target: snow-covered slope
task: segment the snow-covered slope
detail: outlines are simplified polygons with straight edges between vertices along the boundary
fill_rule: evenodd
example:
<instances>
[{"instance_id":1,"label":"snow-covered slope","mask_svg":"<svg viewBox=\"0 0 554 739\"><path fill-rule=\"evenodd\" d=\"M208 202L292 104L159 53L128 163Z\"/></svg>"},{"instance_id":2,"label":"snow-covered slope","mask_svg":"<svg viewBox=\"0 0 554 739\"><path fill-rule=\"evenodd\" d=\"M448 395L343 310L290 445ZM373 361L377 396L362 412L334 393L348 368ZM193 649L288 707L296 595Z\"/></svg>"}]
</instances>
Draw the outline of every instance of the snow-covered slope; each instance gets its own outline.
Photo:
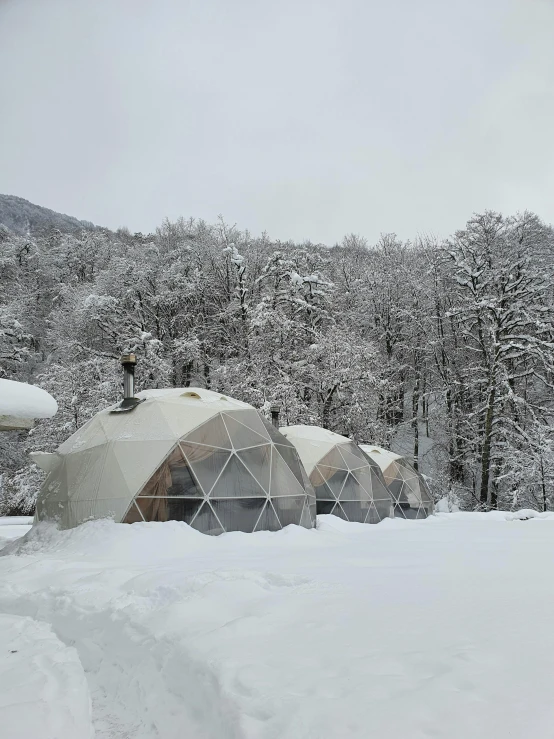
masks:
<instances>
[{"instance_id":1,"label":"snow-covered slope","mask_svg":"<svg viewBox=\"0 0 554 739\"><path fill-rule=\"evenodd\" d=\"M17 234L25 235L34 234L39 234L52 229L58 229L64 232L80 232L84 230L92 230L98 227L87 221L81 221L75 218L32 203L25 199L17 196L0 194L0 224Z\"/></svg>"},{"instance_id":2,"label":"snow-covered slope","mask_svg":"<svg viewBox=\"0 0 554 739\"><path fill-rule=\"evenodd\" d=\"M425 739L550 738L554 721L551 691L554 595L549 586L554 550L554 516L545 513L527 521L524 514L440 514L423 521L387 521L375 526L346 523L334 517L320 517L317 531L292 526L276 533L240 534L205 537L181 523L120 525L99 520L62 533L47 524L32 530L25 538L7 543L0 558L0 613L27 616L50 627L59 640L76 649L90 689L96 737L147 739Z\"/></svg>"}]
</instances>

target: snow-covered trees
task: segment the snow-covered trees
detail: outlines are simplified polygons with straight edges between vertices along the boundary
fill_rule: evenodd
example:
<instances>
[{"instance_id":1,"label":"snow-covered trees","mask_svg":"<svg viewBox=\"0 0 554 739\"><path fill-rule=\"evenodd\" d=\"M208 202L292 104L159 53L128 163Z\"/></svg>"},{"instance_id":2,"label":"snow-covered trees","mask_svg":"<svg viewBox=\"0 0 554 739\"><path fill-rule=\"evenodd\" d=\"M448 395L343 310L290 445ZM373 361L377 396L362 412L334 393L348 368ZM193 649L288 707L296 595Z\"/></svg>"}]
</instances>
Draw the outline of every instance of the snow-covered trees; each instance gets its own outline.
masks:
<instances>
[{"instance_id":1,"label":"snow-covered trees","mask_svg":"<svg viewBox=\"0 0 554 739\"><path fill-rule=\"evenodd\" d=\"M239 397L265 410L278 402L284 423L318 423L360 441L392 444L429 475L436 494L449 495L467 507L506 506L554 507L552 404L554 393L553 232L535 216L527 213L511 218L486 212L473 218L447 242L402 243L393 235L384 235L374 248L352 233L335 247L273 242L265 234L257 238L219 221L215 226L191 219L163 223L154 235L102 230L44 232L35 237L0 231L0 375L17 379L38 381L58 399L60 410L55 419L38 425L30 434L12 434L1 439L0 470L15 510L31 506L37 472L26 466L25 453L34 447L49 451L98 410L118 397L121 383L117 358L126 349L139 353L138 387L203 385Z\"/></svg>"}]
</instances>

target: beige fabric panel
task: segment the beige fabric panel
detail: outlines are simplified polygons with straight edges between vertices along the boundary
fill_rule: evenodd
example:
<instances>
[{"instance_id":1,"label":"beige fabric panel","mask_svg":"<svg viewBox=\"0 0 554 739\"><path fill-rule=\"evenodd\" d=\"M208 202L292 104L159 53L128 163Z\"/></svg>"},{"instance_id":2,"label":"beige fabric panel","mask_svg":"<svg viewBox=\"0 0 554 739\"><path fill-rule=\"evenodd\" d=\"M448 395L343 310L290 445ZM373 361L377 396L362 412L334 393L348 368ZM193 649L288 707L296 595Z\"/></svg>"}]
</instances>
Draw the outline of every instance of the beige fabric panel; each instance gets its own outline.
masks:
<instances>
[{"instance_id":1,"label":"beige fabric panel","mask_svg":"<svg viewBox=\"0 0 554 739\"><path fill-rule=\"evenodd\" d=\"M137 494L175 446L177 442L173 440L141 441L130 440L128 441L120 440L113 443L113 454L118 464L129 491L133 498Z\"/></svg>"},{"instance_id":2,"label":"beige fabric panel","mask_svg":"<svg viewBox=\"0 0 554 739\"><path fill-rule=\"evenodd\" d=\"M291 434L286 436L294 445L305 468L307 475L310 476L316 464L335 446L334 443L315 441L305 438L297 438Z\"/></svg>"},{"instance_id":3,"label":"beige fabric panel","mask_svg":"<svg viewBox=\"0 0 554 739\"><path fill-rule=\"evenodd\" d=\"M90 448L107 443L108 438L101 422L97 415L57 448L57 452L62 455L80 451L84 451Z\"/></svg>"},{"instance_id":4,"label":"beige fabric panel","mask_svg":"<svg viewBox=\"0 0 554 739\"><path fill-rule=\"evenodd\" d=\"M67 505L67 514L62 521L62 528L70 528L78 525L90 519L110 518L117 522L121 522L129 506L130 502L127 497L121 497L119 498L111 497L89 501L69 502Z\"/></svg>"}]
</instances>

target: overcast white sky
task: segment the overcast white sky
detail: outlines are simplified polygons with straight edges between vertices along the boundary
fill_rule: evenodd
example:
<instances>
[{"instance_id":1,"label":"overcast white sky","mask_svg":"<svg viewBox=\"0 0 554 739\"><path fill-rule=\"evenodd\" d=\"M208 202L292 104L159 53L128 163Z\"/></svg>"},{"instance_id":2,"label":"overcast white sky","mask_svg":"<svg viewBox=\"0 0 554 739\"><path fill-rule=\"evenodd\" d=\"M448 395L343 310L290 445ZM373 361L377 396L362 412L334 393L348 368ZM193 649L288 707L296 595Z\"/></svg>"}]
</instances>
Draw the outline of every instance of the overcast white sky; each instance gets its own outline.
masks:
<instances>
[{"instance_id":1,"label":"overcast white sky","mask_svg":"<svg viewBox=\"0 0 554 739\"><path fill-rule=\"evenodd\" d=\"M334 243L351 231L375 241L381 232L396 231L403 239L430 232L443 237L463 225L473 212L491 208L508 213L530 208L549 222L554 221L554 0L93 0L0 0L0 192L19 195L36 203L110 227L126 225L132 230L151 231L165 217L194 216L213 221L221 213L226 220L257 233L266 230L275 238Z\"/></svg>"}]
</instances>

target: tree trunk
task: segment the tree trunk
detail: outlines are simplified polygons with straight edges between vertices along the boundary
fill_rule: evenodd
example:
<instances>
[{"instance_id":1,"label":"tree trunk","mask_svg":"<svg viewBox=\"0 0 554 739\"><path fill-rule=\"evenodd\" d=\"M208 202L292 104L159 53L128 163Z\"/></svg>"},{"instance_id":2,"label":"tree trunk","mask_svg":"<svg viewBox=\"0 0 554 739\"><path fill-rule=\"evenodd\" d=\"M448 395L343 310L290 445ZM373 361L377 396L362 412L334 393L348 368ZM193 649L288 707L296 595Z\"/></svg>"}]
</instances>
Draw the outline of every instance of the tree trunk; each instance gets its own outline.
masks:
<instances>
[{"instance_id":1,"label":"tree trunk","mask_svg":"<svg viewBox=\"0 0 554 739\"><path fill-rule=\"evenodd\" d=\"M541 459L540 466L541 478L542 498L543 512L547 512L547 501L546 488L544 472L543 459L542 452L541 454Z\"/></svg>"},{"instance_id":2,"label":"tree trunk","mask_svg":"<svg viewBox=\"0 0 554 739\"><path fill-rule=\"evenodd\" d=\"M491 454L494 414L494 406L496 391L495 387L491 387L489 393L483 430L484 440L481 458L481 479L479 499L482 504L489 504L489 499L490 469L491 465Z\"/></svg>"},{"instance_id":3,"label":"tree trunk","mask_svg":"<svg viewBox=\"0 0 554 739\"><path fill-rule=\"evenodd\" d=\"M413 462L415 470L418 470L419 464L419 417L418 419L419 412L420 390L420 380L419 375L417 375L412 396L412 427L414 435Z\"/></svg>"}]
</instances>

